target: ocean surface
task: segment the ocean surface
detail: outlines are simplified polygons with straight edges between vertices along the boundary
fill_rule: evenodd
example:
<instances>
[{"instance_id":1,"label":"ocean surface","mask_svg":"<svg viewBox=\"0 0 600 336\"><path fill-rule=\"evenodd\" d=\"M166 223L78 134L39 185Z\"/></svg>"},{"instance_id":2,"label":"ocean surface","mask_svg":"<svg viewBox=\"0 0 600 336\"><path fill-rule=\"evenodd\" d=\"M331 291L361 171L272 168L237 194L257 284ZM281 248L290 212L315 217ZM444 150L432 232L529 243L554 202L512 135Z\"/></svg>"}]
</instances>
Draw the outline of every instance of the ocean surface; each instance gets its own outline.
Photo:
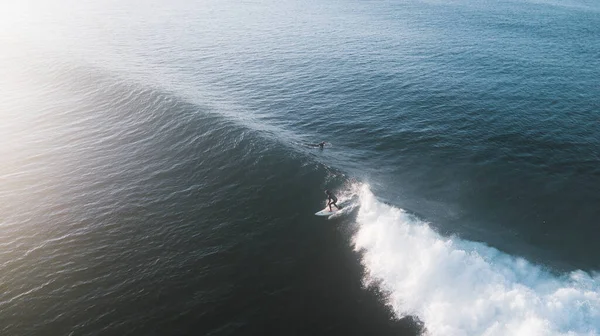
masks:
<instances>
[{"instance_id":1,"label":"ocean surface","mask_svg":"<svg viewBox=\"0 0 600 336\"><path fill-rule=\"evenodd\" d=\"M177 0L3 1L0 5L0 335L442 335L600 335L600 5L599 1L335 0ZM324 189L333 190L345 207L331 218L313 216L327 204ZM326 140L323 150L311 145Z\"/></svg>"}]
</instances>

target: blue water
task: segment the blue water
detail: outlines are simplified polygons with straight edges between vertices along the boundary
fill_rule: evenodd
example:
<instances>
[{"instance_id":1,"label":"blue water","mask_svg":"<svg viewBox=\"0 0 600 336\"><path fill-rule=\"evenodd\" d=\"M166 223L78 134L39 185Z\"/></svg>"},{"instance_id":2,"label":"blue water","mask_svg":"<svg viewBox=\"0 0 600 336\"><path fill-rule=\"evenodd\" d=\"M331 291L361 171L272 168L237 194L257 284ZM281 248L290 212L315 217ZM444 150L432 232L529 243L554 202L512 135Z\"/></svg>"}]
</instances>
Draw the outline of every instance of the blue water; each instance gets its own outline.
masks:
<instances>
[{"instance_id":1,"label":"blue water","mask_svg":"<svg viewBox=\"0 0 600 336\"><path fill-rule=\"evenodd\" d=\"M600 248L597 243L600 191L600 6L594 1L508 1L471 3L467 1L191 1L67 1L22 3L10 0L0 5L0 328L6 335L239 335L243 334L512 335L600 335ZM324 188L332 189L348 205L341 214L325 219L312 215L325 206ZM309 145L322 141L329 143L322 151Z\"/></svg>"}]
</instances>

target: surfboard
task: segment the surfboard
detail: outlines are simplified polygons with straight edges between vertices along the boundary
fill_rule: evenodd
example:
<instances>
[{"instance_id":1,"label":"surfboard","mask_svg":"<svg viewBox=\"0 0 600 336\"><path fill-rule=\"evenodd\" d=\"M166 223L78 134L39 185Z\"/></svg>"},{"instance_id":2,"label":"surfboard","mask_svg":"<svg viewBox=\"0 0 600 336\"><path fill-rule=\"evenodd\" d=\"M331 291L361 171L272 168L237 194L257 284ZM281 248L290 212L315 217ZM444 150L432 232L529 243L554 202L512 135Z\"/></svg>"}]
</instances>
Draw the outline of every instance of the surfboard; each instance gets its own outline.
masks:
<instances>
[{"instance_id":1,"label":"surfboard","mask_svg":"<svg viewBox=\"0 0 600 336\"><path fill-rule=\"evenodd\" d=\"M329 207L326 208L320 211L315 213L316 216L330 216L338 212L339 210L334 207L332 211L329 210Z\"/></svg>"}]
</instances>

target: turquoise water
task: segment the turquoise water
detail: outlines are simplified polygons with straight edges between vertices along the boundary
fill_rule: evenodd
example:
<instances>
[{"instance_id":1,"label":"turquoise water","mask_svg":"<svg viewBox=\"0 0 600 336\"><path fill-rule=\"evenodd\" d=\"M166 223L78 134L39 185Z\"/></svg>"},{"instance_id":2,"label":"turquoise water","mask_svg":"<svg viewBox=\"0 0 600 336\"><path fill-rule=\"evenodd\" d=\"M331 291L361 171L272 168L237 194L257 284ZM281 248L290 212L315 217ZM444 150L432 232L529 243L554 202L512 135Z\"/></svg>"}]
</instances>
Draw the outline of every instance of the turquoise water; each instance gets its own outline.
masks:
<instances>
[{"instance_id":1,"label":"turquoise water","mask_svg":"<svg viewBox=\"0 0 600 336\"><path fill-rule=\"evenodd\" d=\"M64 1L50 3L8 1L0 6L0 158L0 284L0 331L12 335L88 335L363 334L414 335L426 331L433 335L596 335L600 333L599 248L596 242L600 179L600 85L600 7L594 2L503 1L472 4L462 1L153 1ZM326 219L312 215L324 207L326 187L350 204L342 215ZM308 145L327 140L323 151Z\"/></svg>"}]
</instances>

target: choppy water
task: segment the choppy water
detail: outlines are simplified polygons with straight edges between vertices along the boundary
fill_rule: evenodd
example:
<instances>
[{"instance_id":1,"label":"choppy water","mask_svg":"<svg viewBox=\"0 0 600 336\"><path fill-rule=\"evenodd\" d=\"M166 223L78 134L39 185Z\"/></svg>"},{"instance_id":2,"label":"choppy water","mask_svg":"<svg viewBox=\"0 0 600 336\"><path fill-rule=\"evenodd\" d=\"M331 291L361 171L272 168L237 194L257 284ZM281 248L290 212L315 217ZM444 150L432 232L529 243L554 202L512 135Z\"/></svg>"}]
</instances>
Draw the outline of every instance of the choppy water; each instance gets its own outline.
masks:
<instances>
[{"instance_id":1,"label":"choppy water","mask_svg":"<svg viewBox=\"0 0 600 336\"><path fill-rule=\"evenodd\" d=\"M597 243L600 196L600 84L600 7L594 2L507 1L472 4L461 1L177 1L62 1L52 3L7 1L0 7L0 331L7 335L213 335L248 334L509 335L600 335L600 248ZM348 205L345 212L328 220L312 215L324 206L323 188L333 189ZM306 144L328 141L323 151Z\"/></svg>"}]
</instances>

